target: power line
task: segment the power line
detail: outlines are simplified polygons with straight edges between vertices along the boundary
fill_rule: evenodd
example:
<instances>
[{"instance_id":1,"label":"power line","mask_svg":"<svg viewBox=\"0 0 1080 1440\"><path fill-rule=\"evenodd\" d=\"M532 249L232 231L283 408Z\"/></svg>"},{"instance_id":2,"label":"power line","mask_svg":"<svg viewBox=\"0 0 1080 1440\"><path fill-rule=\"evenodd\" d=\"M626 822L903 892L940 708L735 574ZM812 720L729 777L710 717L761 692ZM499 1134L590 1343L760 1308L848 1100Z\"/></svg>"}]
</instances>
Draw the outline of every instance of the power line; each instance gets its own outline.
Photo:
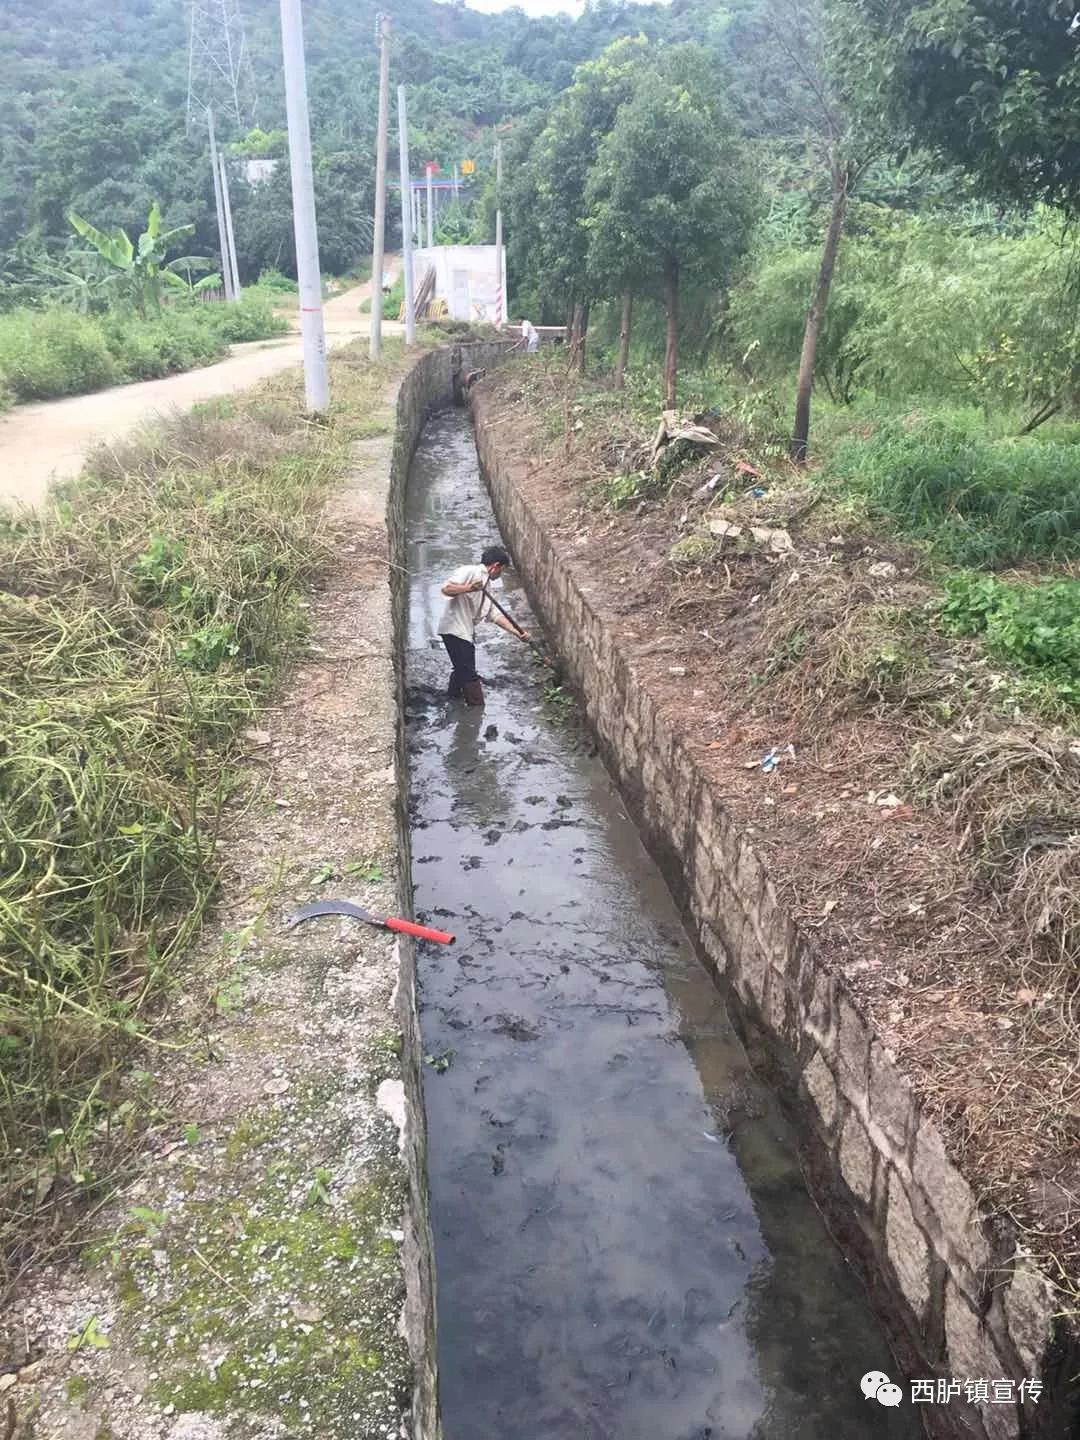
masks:
<instances>
[{"instance_id":1,"label":"power line","mask_svg":"<svg viewBox=\"0 0 1080 1440\"><path fill-rule=\"evenodd\" d=\"M254 74L247 46L239 0L189 0L189 33L187 123L189 130L197 123L201 123L208 108L214 108L229 128L246 131L254 125L256 97Z\"/></svg>"}]
</instances>

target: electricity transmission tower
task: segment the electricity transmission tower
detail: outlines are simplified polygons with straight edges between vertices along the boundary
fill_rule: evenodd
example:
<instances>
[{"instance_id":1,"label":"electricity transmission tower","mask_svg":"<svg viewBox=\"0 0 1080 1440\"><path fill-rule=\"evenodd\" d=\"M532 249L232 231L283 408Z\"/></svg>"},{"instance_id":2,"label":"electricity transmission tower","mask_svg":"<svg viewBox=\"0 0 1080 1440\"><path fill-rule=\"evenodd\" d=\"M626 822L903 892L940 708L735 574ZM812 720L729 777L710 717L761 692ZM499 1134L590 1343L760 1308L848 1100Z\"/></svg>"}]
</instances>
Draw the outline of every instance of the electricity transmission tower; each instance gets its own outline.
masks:
<instances>
[{"instance_id":1,"label":"electricity transmission tower","mask_svg":"<svg viewBox=\"0 0 1080 1440\"><path fill-rule=\"evenodd\" d=\"M187 108L187 125L202 124L207 110L215 109L229 129L248 131L254 123L255 83L238 0L189 0L189 54Z\"/></svg>"}]
</instances>

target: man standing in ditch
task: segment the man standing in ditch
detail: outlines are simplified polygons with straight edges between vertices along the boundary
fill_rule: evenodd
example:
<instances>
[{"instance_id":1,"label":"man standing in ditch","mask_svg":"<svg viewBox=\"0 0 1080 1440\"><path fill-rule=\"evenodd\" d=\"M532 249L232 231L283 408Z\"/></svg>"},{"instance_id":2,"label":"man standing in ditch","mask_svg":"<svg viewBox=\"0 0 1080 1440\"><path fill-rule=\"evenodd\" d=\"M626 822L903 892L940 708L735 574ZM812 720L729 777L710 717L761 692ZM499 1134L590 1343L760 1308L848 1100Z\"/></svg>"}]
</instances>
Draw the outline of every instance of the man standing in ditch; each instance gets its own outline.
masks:
<instances>
[{"instance_id":1,"label":"man standing in ditch","mask_svg":"<svg viewBox=\"0 0 1080 1440\"><path fill-rule=\"evenodd\" d=\"M453 666L447 693L452 698L464 697L468 705L484 706L483 686L475 670L475 628L478 621L488 619L509 633L528 641L527 633L496 612L486 591L490 581L497 579L510 564L510 556L503 547L493 546L483 550L480 565L468 565L457 568L442 586L441 593L449 599L437 627Z\"/></svg>"}]
</instances>

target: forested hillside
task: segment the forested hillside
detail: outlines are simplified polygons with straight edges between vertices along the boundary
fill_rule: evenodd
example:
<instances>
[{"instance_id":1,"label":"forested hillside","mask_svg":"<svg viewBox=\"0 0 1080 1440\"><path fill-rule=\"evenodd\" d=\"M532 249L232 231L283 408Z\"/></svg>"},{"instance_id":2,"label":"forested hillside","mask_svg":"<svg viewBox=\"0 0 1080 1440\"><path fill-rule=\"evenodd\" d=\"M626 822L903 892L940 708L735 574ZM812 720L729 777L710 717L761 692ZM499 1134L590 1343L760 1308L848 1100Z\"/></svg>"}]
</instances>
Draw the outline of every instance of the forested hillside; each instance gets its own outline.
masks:
<instances>
[{"instance_id":1,"label":"forested hillside","mask_svg":"<svg viewBox=\"0 0 1080 1440\"><path fill-rule=\"evenodd\" d=\"M195 223L195 250L216 253L212 186L204 130L186 134L187 7L158 0L43 0L11 0L0 40L0 253L9 257L33 235L55 248L70 236L65 214L70 206L103 225L135 228L156 198L170 224ZM489 16L434 0L391 0L395 79L409 82L415 162L434 159L447 166L468 156L490 163L490 129L540 104L570 83L575 66L623 33L722 34L731 12L697 3L683 6L595 4L583 16L530 20L520 10ZM357 257L364 219L372 214L376 96L375 0L319 0L304 7L309 93L316 158L324 266L340 271ZM247 0L243 10L254 83L248 102L251 125L271 133L285 124L277 0ZM241 265L253 280L262 264L288 264L291 241L287 176L281 175L261 194L257 213L241 184L235 197ZM243 138L221 113L218 132L226 143Z\"/></svg>"}]
</instances>

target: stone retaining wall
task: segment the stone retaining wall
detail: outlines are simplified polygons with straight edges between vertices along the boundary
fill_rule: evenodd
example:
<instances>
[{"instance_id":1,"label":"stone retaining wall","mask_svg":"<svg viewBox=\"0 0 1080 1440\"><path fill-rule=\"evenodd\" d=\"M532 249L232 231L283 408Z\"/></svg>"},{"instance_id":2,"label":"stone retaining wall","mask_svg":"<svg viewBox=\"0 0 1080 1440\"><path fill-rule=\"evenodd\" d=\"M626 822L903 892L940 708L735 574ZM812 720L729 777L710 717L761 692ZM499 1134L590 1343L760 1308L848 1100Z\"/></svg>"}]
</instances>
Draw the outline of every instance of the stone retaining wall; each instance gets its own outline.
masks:
<instances>
[{"instance_id":1,"label":"stone retaining wall","mask_svg":"<svg viewBox=\"0 0 1080 1440\"><path fill-rule=\"evenodd\" d=\"M430 411L450 404L460 393L461 376L497 362L513 342L451 346L424 355L402 381L398 391L387 512L397 708L395 760L401 888L399 914L411 915L411 851L408 812L408 767L404 715L404 658L407 606L406 487L410 460ZM411 938L398 937L399 965L397 1003L402 1035L402 1065L405 1088L404 1158L408 1173L410 1209L406 1219L404 1254L407 1288L406 1327L415 1369L412 1414L412 1440L437 1440L439 1434L436 1357L436 1288L426 1172L426 1133L421 1075L422 1051L417 1007L415 947Z\"/></svg>"},{"instance_id":2,"label":"stone retaining wall","mask_svg":"<svg viewBox=\"0 0 1080 1440\"><path fill-rule=\"evenodd\" d=\"M602 587L576 556L551 542L499 452L501 430L486 428L483 385L472 396L481 464L502 532L516 558L535 609L549 628L583 702L607 763L693 925L706 960L737 998L732 1010L756 1065L765 1069L797 1115L809 1184L884 1318L906 1379L960 1380L961 1396L923 1407L927 1432L944 1440L1011 1440L1015 1437L1063 1438L1075 1434L1077 1350L1064 1334L1053 1334L1055 1301L1045 1278L1020 1260L1014 1236L995 1232L980 1219L972 1189L947 1158L939 1131L922 1113L908 1082L855 1006L841 978L829 973L779 902L761 860L635 673L632 654L618 646L604 622ZM1044 1387L1036 1403L965 1402L964 1381L1033 1381Z\"/></svg>"}]
</instances>

